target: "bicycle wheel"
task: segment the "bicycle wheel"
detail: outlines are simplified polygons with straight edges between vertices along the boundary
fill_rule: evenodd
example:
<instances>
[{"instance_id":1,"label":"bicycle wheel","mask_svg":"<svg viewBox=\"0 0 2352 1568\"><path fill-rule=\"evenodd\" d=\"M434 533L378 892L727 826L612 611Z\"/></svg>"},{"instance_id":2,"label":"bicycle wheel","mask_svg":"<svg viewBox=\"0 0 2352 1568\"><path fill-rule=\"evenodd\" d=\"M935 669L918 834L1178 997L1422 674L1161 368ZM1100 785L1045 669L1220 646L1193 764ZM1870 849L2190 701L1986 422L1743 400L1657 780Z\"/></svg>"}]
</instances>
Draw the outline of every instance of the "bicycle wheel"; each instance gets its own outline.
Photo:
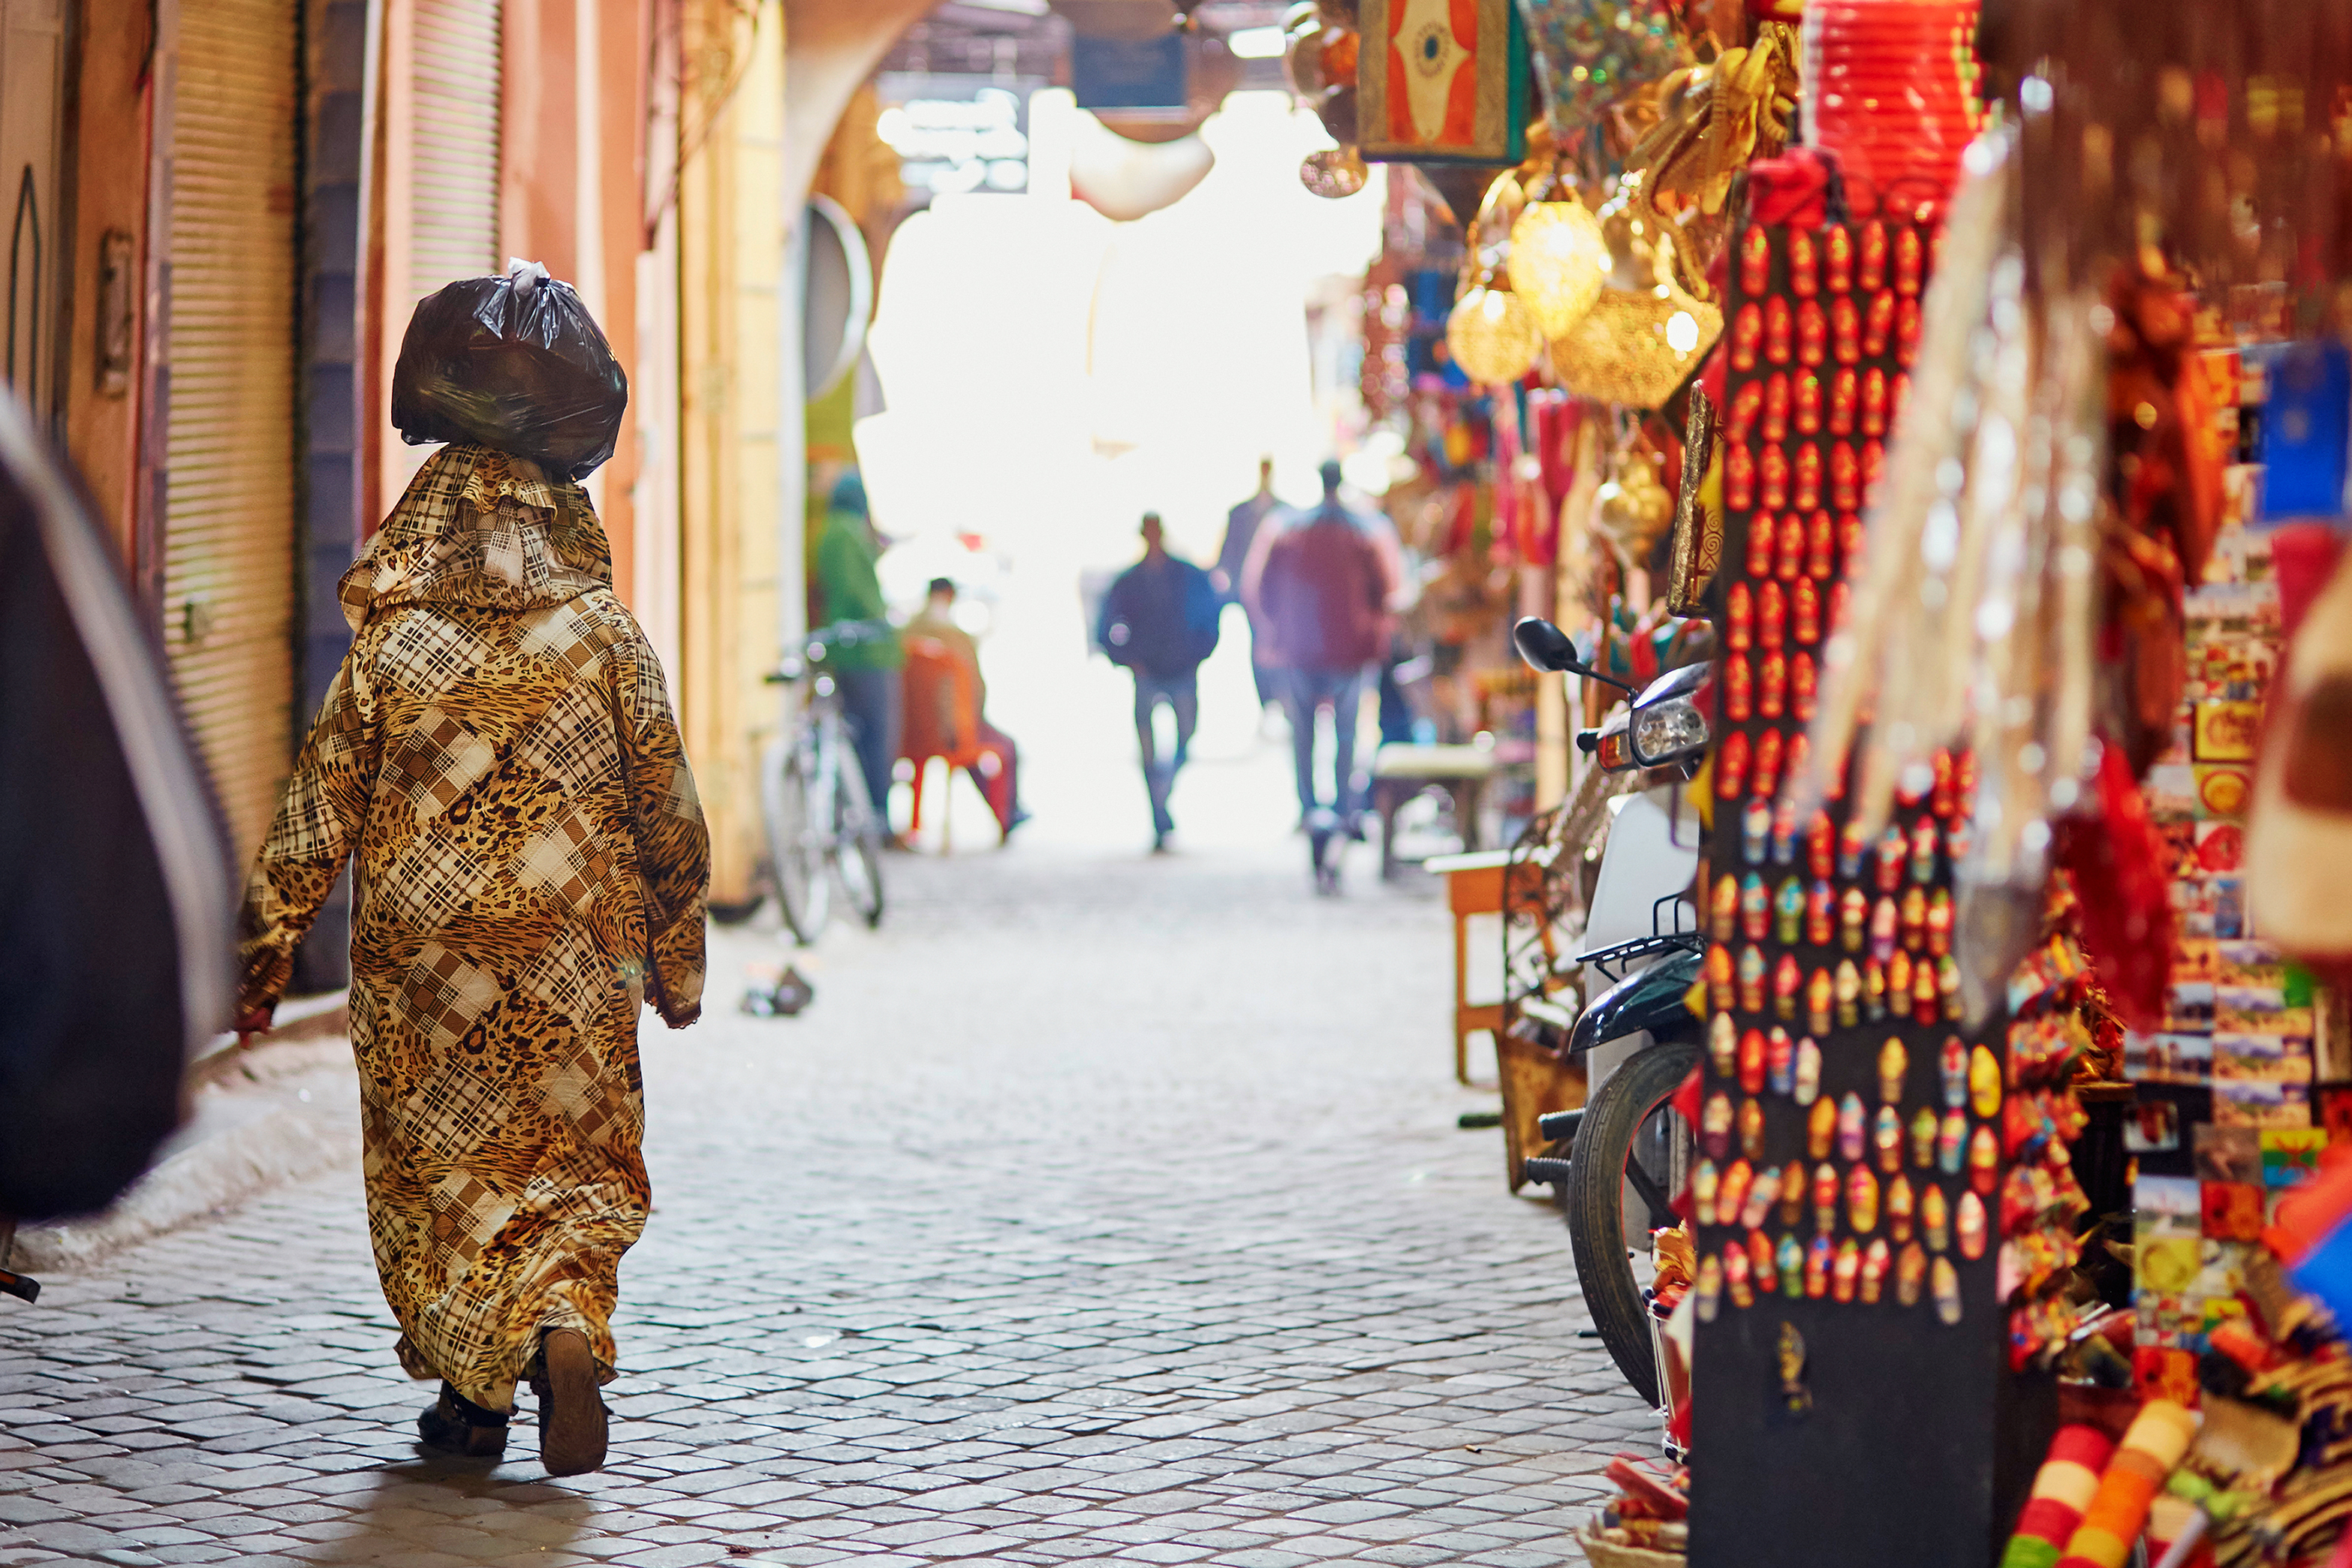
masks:
<instances>
[{"instance_id":1,"label":"bicycle wheel","mask_svg":"<svg viewBox=\"0 0 2352 1568\"><path fill-rule=\"evenodd\" d=\"M872 803L861 768L853 753L845 757L836 774L835 831L832 839L833 861L848 902L870 927L879 926L884 906L881 843L885 824Z\"/></svg>"},{"instance_id":2,"label":"bicycle wheel","mask_svg":"<svg viewBox=\"0 0 2352 1568\"><path fill-rule=\"evenodd\" d=\"M827 836L821 824L811 821L811 789L798 752L773 742L768 748L761 766L762 803L776 894L786 924L803 946L814 943L829 917L830 888L824 871L824 846Z\"/></svg>"},{"instance_id":3,"label":"bicycle wheel","mask_svg":"<svg viewBox=\"0 0 2352 1568\"><path fill-rule=\"evenodd\" d=\"M1668 1103L1703 1052L1697 1041L1668 1040L1658 1042L1627 1059L1591 1096L1577 1126L1568 1184L1557 1190L1567 1222L1580 1291L1593 1323L1622 1374L1651 1405L1658 1402L1656 1368L1645 1301L1631 1260L1633 1233L1646 1250L1650 1230L1677 1223L1668 1202L1694 1142L1691 1130Z\"/></svg>"}]
</instances>

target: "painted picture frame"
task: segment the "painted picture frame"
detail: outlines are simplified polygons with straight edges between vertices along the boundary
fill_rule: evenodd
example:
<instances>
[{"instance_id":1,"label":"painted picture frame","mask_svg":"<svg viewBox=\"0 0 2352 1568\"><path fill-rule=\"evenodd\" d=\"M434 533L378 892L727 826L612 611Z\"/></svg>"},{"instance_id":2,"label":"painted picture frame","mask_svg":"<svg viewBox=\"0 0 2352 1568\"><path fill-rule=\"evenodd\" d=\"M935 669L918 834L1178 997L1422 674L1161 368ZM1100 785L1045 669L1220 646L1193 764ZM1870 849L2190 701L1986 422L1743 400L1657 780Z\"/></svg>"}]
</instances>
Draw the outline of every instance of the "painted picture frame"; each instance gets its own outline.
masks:
<instances>
[{"instance_id":1,"label":"painted picture frame","mask_svg":"<svg viewBox=\"0 0 2352 1568\"><path fill-rule=\"evenodd\" d=\"M1509 165L1525 157L1529 73L1527 34L1515 0L1361 0L1358 85L1360 153L1367 160Z\"/></svg>"}]
</instances>

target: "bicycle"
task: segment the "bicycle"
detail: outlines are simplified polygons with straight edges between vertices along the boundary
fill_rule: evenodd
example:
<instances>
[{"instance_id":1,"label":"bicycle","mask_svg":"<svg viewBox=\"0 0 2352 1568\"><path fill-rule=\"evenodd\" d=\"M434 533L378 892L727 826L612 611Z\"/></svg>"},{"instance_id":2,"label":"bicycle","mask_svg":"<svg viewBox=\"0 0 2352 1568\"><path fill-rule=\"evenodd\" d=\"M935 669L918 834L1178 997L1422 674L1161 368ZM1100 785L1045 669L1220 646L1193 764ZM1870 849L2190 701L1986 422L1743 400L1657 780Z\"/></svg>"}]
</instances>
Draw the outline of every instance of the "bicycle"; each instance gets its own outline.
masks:
<instances>
[{"instance_id":1,"label":"bicycle","mask_svg":"<svg viewBox=\"0 0 2352 1568\"><path fill-rule=\"evenodd\" d=\"M829 921L835 883L869 928L879 925L885 906L880 852L887 824L872 800L849 738L835 679L823 667L830 650L887 636L889 628L880 622L842 622L813 632L765 678L770 685L810 683L787 739L772 743L762 757L761 772L762 813L771 858L771 878L784 920L801 945L813 945Z\"/></svg>"}]
</instances>

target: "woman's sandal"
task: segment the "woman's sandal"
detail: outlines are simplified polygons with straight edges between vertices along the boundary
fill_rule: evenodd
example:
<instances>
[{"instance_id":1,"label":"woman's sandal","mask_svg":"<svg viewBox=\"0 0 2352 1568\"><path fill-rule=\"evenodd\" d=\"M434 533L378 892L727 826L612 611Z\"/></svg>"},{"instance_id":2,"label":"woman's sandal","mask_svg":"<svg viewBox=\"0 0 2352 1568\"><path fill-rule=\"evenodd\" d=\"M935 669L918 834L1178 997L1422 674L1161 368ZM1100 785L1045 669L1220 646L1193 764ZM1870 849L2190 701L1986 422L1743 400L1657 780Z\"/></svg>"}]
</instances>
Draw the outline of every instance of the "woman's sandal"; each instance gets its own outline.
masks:
<instances>
[{"instance_id":1,"label":"woman's sandal","mask_svg":"<svg viewBox=\"0 0 2352 1568\"><path fill-rule=\"evenodd\" d=\"M608 1413L600 1395L595 1360L583 1333L572 1329L553 1329L542 1334L540 1353L529 1379L538 1401L541 1460L550 1475L565 1477L600 1469L605 1460L608 1439Z\"/></svg>"},{"instance_id":2,"label":"woman's sandal","mask_svg":"<svg viewBox=\"0 0 2352 1568\"><path fill-rule=\"evenodd\" d=\"M445 1381L436 1404L420 1414L417 1424L422 1443L437 1451L460 1457L498 1458L503 1456L509 1427L509 1416L471 1404Z\"/></svg>"}]
</instances>

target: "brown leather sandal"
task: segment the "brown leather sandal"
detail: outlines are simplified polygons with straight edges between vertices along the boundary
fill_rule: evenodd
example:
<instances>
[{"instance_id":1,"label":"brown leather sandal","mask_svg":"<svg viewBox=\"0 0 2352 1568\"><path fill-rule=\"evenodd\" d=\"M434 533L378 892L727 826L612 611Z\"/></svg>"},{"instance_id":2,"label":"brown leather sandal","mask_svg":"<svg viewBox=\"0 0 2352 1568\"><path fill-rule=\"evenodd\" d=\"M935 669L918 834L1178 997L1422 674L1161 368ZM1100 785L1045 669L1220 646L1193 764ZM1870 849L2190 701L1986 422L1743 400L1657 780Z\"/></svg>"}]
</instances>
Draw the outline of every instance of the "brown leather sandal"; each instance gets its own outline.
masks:
<instances>
[{"instance_id":1,"label":"brown leather sandal","mask_svg":"<svg viewBox=\"0 0 2352 1568\"><path fill-rule=\"evenodd\" d=\"M503 1456L509 1428L508 1416L467 1402L445 1381L436 1404L421 1413L417 1423L421 1442L436 1451L459 1457L497 1458Z\"/></svg>"},{"instance_id":2,"label":"brown leather sandal","mask_svg":"<svg viewBox=\"0 0 2352 1568\"><path fill-rule=\"evenodd\" d=\"M608 1413L600 1395L594 1357L583 1334L574 1329L554 1329L545 1333L529 1381L538 1400L541 1461L551 1476L568 1476L595 1471L605 1462L608 1442Z\"/></svg>"}]
</instances>

